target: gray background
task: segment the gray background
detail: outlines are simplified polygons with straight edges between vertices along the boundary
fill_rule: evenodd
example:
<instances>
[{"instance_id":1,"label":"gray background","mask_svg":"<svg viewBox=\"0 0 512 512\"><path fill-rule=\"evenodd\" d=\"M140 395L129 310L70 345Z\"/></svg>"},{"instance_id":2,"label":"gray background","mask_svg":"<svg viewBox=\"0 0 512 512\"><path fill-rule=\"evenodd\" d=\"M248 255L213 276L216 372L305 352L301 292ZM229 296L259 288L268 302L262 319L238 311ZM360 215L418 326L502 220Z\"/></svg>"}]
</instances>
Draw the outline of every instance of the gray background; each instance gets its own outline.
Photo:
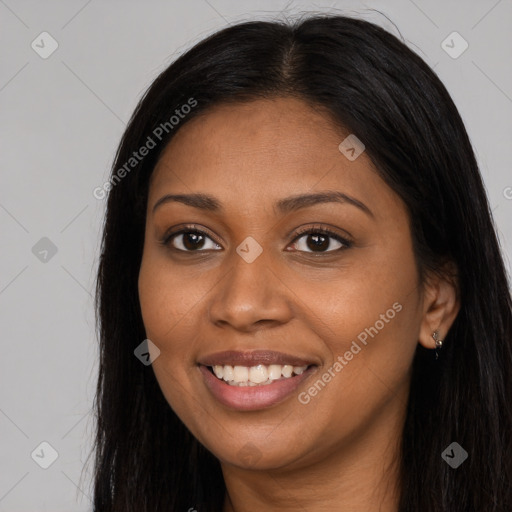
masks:
<instances>
[{"instance_id":1,"label":"gray background","mask_svg":"<svg viewBox=\"0 0 512 512\"><path fill-rule=\"evenodd\" d=\"M46 1L0 0L0 47L1 165L0 212L1 238L0 311L2 331L0 366L0 512L91 510L90 471L81 471L92 444L93 424L91 409L97 372L97 354L92 295L105 202L94 198L93 190L105 182L123 129L140 96L161 70L194 43L227 24L250 19L293 18L299 12L334 11L356 15L379 24L396 34L396 29L386 18L370 9L378 9L395 23L409 45L433 67L449 90L464 119L479 160L509 269L512 246L512 177L509 166L512 159L512 32L512 1L416 0L309 2L211 0L175 1ZM470 44L467 50L455 60L447 54L440 44L455 30ZM48 50L50 40L38 36L47 30L60 46L45 60L30 46L33 41ZM38 445L45 440L59 453L54 463L45 470L37 464L52 461L49 449ZM47 237L58 251L53 256L51 251L42 237ZM449 44L460 49L460 40Z\"/></svg>"}]
</instances>

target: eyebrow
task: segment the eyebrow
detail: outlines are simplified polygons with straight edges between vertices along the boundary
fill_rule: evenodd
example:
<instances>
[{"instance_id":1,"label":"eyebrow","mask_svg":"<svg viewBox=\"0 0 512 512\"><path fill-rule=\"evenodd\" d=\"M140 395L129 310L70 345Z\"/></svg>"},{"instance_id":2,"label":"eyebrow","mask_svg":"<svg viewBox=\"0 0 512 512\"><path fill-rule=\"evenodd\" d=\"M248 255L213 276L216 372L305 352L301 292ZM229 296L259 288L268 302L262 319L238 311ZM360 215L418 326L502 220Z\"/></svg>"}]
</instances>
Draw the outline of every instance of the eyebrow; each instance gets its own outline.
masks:
<instances>
[{"instance_id":1,"label":"eyebrow","mask_svg":"<svg viewBox=\"0 0 512 512\"><path fill-rule=\"evenodd\" d=\"M274 206L280 214L284 214L304 208L319 204L334 202L345 204L349 204L356 207L361 210L369 216L373 218L374 214L364 203L348 195L338 191L326 191L316 193L302 194L281 199L276 202ZM171 202L177 202L203 210L218 213L224 211L222 203L214 197L203 193L196 193L192 194L169 194L165 195L158 200L153 207L153 214L159 206Z\"/></svg>"}]
</instances>

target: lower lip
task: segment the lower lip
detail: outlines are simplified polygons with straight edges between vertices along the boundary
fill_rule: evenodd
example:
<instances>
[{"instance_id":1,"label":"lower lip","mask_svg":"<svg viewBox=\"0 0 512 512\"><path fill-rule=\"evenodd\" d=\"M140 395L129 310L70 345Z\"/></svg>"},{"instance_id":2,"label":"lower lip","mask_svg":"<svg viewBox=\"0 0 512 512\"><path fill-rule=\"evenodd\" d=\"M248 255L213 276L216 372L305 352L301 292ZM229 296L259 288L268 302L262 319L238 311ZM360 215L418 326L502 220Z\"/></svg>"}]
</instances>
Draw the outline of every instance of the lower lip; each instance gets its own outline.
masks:
<instances>
[{"instance_id":1,"label":"lower lip","mask_svg":"<svg viewBox=\"0 0 512 512\"><path fill-rule=\"evenodd\" d=\"M301 382L309 376L314 371L315 367L313 366L307 369L304 373L288 378L274 381L272 384L252 386L231 386L224 381L217 378L206 366L200 365L200 370L210 391L219 402L228 407L238 410L243 410L247 411L268 408L284 400L296 391Z\"/></svg>"}]
</instances>

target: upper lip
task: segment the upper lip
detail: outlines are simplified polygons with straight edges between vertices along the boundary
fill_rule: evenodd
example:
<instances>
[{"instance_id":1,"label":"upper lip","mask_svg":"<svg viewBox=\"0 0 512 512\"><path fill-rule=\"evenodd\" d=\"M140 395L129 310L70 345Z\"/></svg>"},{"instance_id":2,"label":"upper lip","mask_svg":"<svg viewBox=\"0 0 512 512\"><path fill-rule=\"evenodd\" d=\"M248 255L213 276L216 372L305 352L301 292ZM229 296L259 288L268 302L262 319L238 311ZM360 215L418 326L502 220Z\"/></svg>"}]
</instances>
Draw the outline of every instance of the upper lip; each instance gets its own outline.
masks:
<instances>
[{"instance_id":1,"label":"upper lip","mask_svg":"<svg viewBox=\"0 0 512 512\"><path fill-rule=\"evenodd\" d=\"M205 366L225 365L238 366L255 366L260 364L265 365L277 364L279 365L308 366L315 363L296 356L275 351L267 350L241 351L225 351L207 355L199 359L198 363Z\"/></svg>"}]
</instances>

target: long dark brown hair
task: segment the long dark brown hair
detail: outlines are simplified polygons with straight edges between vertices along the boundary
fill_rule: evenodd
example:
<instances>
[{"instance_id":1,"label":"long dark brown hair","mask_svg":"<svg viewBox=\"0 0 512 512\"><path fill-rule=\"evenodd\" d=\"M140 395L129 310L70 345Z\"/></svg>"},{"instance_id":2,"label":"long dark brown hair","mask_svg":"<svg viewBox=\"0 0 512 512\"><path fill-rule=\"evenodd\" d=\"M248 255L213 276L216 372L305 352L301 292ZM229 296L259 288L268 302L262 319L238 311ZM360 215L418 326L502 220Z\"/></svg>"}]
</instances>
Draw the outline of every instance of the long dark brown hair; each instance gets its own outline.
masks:
<instances>
[{"instance_id":1,"label":"long dark brown hair","mask_svg":"<svg viewBox=\"0 0 512 512\"><path fill-rule=\"evenodd\" d=\"M163 397L151 366L144 366L134 355L134 349L146 338L139 303L137 282L143 247L148 180L165 145L184 124L214 104L290 95L327 110L337 122L359 138L383 179L397 192L408 208L415 254L422 275L428 271L441 271L444 262L452 261L458 269L461 309L447 337L438 362L419 344L415 355L407 415L402 439L399 512L510 512L512 508L512 361L511 300L505 269L477 162L463 122L445 87L423 60L396 37L372 23L343 16L317 15L295 22L245 22L219 31L186 52L157 77L140 101L121 140L112 170L97 279L96 302L100 348L99 376L95 404L97 427L95 444L94 505L95 512L184 512L194 507L201 512L220 512L226 491L219 462L189 432ZM454 441L468 451L468 459L455 470L440 455ZM172 114L193 98L197 103L176 125L168 122ZM151 136L156 145L135 165L125 165L148 140ZM167 128L156 138L155 129L165 123Z\"/></svg>"}]
</instances>

